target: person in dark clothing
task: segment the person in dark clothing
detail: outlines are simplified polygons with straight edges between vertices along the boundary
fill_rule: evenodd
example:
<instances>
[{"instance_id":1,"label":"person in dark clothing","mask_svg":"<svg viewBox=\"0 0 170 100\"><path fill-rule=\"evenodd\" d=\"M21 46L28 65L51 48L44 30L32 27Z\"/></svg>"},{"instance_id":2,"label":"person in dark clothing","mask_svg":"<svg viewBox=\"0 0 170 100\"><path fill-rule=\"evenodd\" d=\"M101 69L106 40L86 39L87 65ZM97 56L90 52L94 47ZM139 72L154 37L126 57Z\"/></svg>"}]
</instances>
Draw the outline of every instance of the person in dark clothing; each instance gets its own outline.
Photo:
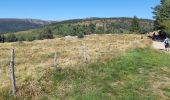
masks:
<instances>
[{"instance_id":1,"label":"person in dark clothing","mask_svg":"<svg viewBox=\"0 0 170 100\"><path fill-rule=\"evenodd\" d=\"M156 36L154 32L153 35L152 39L155 40Z\"/></svg>"},{"instance_id":2,"label":"person in dark clothing","mask_svg":"<svg viewBox=\"0 0 170 100\"><path fill-rule=\"evenodd\" d=\"M164 41L165 49L167 51L169 51L169 38L167 36Z\"/></svg>"}]
</instances>

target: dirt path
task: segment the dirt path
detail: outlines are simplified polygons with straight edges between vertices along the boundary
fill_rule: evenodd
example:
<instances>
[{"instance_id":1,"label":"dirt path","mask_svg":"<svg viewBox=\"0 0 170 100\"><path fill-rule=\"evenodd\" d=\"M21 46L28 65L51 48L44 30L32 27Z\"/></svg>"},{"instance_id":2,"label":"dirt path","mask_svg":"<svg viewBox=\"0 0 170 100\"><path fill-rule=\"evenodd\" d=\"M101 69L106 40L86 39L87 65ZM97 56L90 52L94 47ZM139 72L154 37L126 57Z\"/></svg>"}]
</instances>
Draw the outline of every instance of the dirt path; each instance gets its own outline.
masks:
<instances>
[{"instance_id":1,"label":"dirt path","mask_svg":"<svg viewBox=\"0 0 170 100\"><path fill-rule=\"evenodd\" d=\"M156 49L163 50L165 49L163 42L153 41L152 43L152 47Z\"/></svg>"},{"instance_id":2,"label":"dirt path","mask_svg":"<svg viewBox=\"0 0 170 100\"><path fill-rule=\"evenodd\" d=\"M152 41L152 46L154 49L161 50L165 51L166 53L170 53L170 47L168 52L164 50L166 49L165 48L163 42L156 41Z\"/></svg>"}]
</instances>

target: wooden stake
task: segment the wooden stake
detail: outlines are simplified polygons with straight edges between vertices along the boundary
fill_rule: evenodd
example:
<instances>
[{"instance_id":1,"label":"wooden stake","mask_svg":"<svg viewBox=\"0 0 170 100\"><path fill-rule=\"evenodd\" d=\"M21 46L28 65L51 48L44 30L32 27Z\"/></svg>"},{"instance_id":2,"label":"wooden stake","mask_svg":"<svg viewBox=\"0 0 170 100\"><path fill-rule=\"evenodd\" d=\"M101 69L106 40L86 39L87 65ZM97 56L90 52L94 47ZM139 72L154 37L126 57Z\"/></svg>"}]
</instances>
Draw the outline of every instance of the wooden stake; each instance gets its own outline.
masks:
<instances>
[{"instance_id":1,"label":"wooden stake","mask_svg":"<svg viewBox=\"0 0 170 100\"><path fill-rule=\"evenodd\" d=\"M55 51L54 58L54 67L58 67L57 58L57 53Z\"/></svg>"},{"instance_id":2,"label":"wooden stake","mask_svg":"<svg viewBox=\"0 0 170 100\"><path fill-rule=\"evenodd\" d=\"M11 59L10 66L11 80L12 86L12 90L14 97L16 94L16 89L15 76L14 63L14 49L12 47L11 52Z\"/></svg>"},{"instance_id":3,"label":"wooden stake","mask_svg":"<svg viewBox=\"0 0 170 100\"><path fill-rule=\"evenodd\" d=\"M85 44L84 43L83 50L83 63L86 64L88 60L87 59L87 49Z\"/></svg>"},{"instance_id":4,"label":"wooden stake","mask_svg":"<svg viewBox=\"0 0 170 100\"><path fill-rule=\"evenodd\" d=\"M98 60L99 59L99 55L100 49L99 44L96 48L96 54L95 59Z\"/></svg>"},{"instance_id":5,"label":"wooden stake","mask_svg":"<svg viewBox=\"0 0 170 100\"><path fill-rule=\"evenodd\" d=\"M113 44L109 43L108 50L111 51L112 51L112 45Z\"/></svg>"}]
</instances>

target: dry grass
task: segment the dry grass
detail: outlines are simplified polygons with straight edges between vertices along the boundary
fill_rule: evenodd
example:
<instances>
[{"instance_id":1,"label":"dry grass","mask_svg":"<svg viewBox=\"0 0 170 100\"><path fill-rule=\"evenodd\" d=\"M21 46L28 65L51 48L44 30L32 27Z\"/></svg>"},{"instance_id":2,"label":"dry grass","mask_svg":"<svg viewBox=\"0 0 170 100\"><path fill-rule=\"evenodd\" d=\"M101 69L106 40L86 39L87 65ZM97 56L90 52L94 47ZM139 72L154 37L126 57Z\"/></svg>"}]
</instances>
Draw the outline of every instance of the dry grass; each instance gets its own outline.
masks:
<instances>
[{"instance_id":1,"label":"dry grass","mask_svg":"<svg viewBox=\"0 0 170 100\"><path fill-rule=\"evenodd\" d=\"M107 61L120 53L126 52L127 50L138 47L145 47L151 44L150 40L144 37L144 39L141 39L141 35L113 35L107 34L109 35L91 35L87 36L86 35L84 39L80 39L74 38L76 39L62 38L58 38L50 40L45 40L29 42L25 42L19 43L20 42L12 43L8 43L0 44L0 78L0 89L11 86L10 85L9 67L10 59L10 49L13 48L15 49L15 70L17 86L21 89L18 91L18 95L23 95L21 91L23 89L26 91L24 86L26 86L28 91L33 91L29 93L35 93L31 95L33 95L38 96L36 95L41 95L41 87L37 87L38 80L39 80L52 70L54 70L53 63L54 55L56 51L58 55L58 59L59 67L64 68L68 67L75 68L77 67L74 67L82 64L83 57L82 59L83 53L83 44L87 45L88 63L92 63L97 61L98 60L102 62L103 62ZM47 83L50 84L50 82Z\"/></svg>"}]
</instances>

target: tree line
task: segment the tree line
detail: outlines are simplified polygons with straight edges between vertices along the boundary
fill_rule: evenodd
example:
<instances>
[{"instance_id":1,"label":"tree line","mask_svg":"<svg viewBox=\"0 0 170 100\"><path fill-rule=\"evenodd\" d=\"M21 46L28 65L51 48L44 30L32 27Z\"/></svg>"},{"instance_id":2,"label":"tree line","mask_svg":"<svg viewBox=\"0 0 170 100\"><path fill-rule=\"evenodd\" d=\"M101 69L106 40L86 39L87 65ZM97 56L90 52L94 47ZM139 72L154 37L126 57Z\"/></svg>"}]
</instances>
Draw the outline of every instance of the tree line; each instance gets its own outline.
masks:
<instances>
[{"instance_id":1,"label":"tree line","mask_svg":"<svg viewBox=\"0 0 170 100\"><path fill-rule=\"evenodd\" d=\"M33 36L35 35L28 37L26 36L28 35L22 36L17 36L17 35L13 33L7 34L3 35L5 34L0 35L0 41L1 43L8 42L24 41L29 41L38 40L49 39L53 39L54 37L52 31L50 29L46 28L47 29L43 29L41 32L37 33L37 36Z\"/></svg>"},{"instance_id":2,"label":"tree line","mask_svg":"<svg viewBox=\"0 0 170 100\"><path fill-rule=\"evenodd\" d=\"M100 20L100 22L95 23L93 20L88 22L88 23L83 22L83 21L78 23L72 24L71 23L67 24L59 24L47 26L41 29L38 29L28 34L22 33L24 34L11 34L3 35L0 37L1 39L3 37L2 41L0 40L0 42L9 42L24 41L42 40L45 39L52 39L56 36L69 36L67 35L74 36L79 36L77 37L82 38L85 36L83 35L96 34L113 34L117 33L121 34L122 33L131 34L133 33L138 34L142 34L150 31L151 29L152 31L152 25L143 25L141 24L141 20L135 16L130 20L122 20L118 22L113 22L109 20L104 20L106 19Z\"/></svg>"}]
</instances>

